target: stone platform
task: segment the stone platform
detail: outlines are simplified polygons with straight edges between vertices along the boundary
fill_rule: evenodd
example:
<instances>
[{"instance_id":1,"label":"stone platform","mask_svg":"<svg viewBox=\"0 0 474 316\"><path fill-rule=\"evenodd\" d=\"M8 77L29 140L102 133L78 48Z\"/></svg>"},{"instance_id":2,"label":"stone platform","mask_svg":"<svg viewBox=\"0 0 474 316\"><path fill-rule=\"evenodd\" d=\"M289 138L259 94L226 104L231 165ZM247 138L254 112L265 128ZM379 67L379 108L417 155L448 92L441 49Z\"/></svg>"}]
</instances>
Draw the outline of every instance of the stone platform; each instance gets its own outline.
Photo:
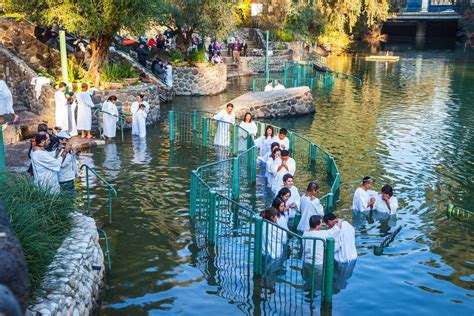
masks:
<instances>
[{"instance_id":1,"label":"stone platform","mask_svg":"<svg viewBox=\"0 0 474 316\"><path fill-rule=\"evenodd\" d=\"M246 112L250 112L254 118L268 118L287 117L307 115L315 112L315 107L310 88L306 86L291 88L267 92L250 92L242 95L230 101L234 106L234 110L237 117L242 118ZM225 103L221 108L225 108Z\"/></svg>"}]
</instances>

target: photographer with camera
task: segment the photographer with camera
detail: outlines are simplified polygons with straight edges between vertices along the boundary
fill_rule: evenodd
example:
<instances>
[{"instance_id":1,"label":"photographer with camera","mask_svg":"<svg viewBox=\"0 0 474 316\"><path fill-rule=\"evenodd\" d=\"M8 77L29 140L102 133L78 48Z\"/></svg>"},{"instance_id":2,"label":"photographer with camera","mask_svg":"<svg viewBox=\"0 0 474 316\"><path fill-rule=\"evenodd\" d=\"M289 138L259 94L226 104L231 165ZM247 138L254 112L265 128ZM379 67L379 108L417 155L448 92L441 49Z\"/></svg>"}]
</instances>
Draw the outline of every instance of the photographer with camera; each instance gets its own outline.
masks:
<instances>
[{"instance_id":1,"label":"photographer with camera","mask_svg":"<svg viewBox=\"0 0 474 316\"><path fill-rule=\"evenodd\" d=\"M63 191L74 193L74 183L75 179L78 174L78 170L76 157L80 151L72 148L69 142L71 135L67 132L63 131L58 134L60 152L59 154L63 159L58 175L59 184L62 192Z\"/></svg>"},{"instance_id":2,"label":"photographer with camera","mask_svg":"<svg viewBox=\"0 0 474 316\"><path fill-rule=\"evenodd\" d=\"M59 193L60 190L58 178L58 173L61 167L61 165L64 159L60 155L60 148L54 151L48 151L45 149L49 146L50 142L49 134L41 130L35 137L35 145L32 150L31 154L32 172L33 170L34 181L37 185L48 190L52 193Z\"/></svg>"}]
</instances>

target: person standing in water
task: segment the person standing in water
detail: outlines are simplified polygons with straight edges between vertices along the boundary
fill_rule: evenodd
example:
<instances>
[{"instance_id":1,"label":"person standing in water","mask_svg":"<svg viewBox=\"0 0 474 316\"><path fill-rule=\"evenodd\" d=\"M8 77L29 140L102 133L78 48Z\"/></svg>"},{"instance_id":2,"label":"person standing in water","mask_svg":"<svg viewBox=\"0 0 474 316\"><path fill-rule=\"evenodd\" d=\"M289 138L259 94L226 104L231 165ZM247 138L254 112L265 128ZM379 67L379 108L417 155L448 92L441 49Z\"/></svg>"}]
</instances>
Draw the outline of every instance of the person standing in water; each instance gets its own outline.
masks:
<instances>
[{"instance_id":1,"label":"person standing in water","mask_svg":"<svg viewBox=\"0 0 474 316\"><path fill-rule=\"evenodd\" d=\"M352 209L357 212L363 212L371 210L374 206L376 202L374 191L370 189L373 187L373 181L368 175L362 179L360 186L356 190L353 198Z\"/></svg>"},{"instance_id":2,"label":"person standing in water","mask_svg":"<svg viewBox=\"0 0 474 316\"><path fill-rule=\"evenodd\" d=\"M235 122L235 114L233 111L234 107L232 103L228 103L225 109L222 110L212 117L217 121L217 128L215 136L214 143L217 146L230 146L230 128Z\"/></svg>"}]
</instances>

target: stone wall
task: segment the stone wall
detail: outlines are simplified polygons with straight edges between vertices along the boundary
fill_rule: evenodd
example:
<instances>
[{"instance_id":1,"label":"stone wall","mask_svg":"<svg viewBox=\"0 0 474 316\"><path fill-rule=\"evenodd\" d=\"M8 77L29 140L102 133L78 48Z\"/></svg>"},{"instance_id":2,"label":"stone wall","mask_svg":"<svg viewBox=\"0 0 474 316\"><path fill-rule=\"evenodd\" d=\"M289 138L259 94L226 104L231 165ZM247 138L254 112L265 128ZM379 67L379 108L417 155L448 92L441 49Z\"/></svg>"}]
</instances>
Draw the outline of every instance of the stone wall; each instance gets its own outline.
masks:
<instances>
[{"instance_id":1,"label":"stone wall","mask_svg":"<svg viewBox=\"0 0 474 316\"><path fill-rule=\"evenodd\" d=\"M49 267L49 271L43 278L36 300L30 304L26 315L31 316L40 315L44 316L63 315L89 315L96 306L104 274L104 257L99 242L99 237L94 219L75 212L72 217L73 223L72 231L62 244Z\"/></svg>"},{"instance_id":2,"label":"stone wall","mask_svg":"<svg viewBox=\"0 0 474 316\"><path fill-rule=\"evenodd\" d=\"M49 49L48 45L44 44L36 39L34 35L34 30L35 26L31 23L25 20L16 20L0 18L0 44L11 50L12 52L22 60L26 62L32 67L39 69L47 73L48 69L51 73L60 74L60 57L58 52L52 49Z\"/></svg>"},{"instance_id":3,"label":"stone wall","mask_svg":"<svg viewBox=\"0 0 474 316\"><path fill-rule=\"evenodd\" d=\"M108 90L100 90L95 93L93 99L94 103L103 103L109 96L114 95L118 98L117 106L121 110L126 112L130 112L130 108L132 104L136 99L137 95L142 94L145 96L145 100L150 104L150 111L147 117L147 125L154 123L159 120L160 114L160 104L159 93L160 89L158 85L151 83L153 84L146 84L138 86L131 86L126 89ZM125 127L129 128L131 127L129 124Z\"/></svg>"},{"instance_id":4,"label":"stone wall","mask_svg":"<svg viewBox=\"0 0 474 316\"><path fill-rule=\"evenodd\" d=\"M255 118L271 118L288 117L306 115L315 112L315 107L312 96L311 91L308 86L292 88L267 92L250 92L240 96L230 101L234 106L234 110L237 117L242 117L246 112L250 112ZM225 108L224 104L221 108Z\"/></svg>"},{"instance_id":5,"label":"stone wall","mask_svg":"<svg viewBox=\"0 0 474 316\"><path fill-rule=\"evenodd\" d=\"M220 65L204 64L199 67L175 67L173 70L173 88L176 95L214 95L222 92L226 89L227 83L227 66L223 64Z\"/></svg>"},{"instance_id":6,"label":"stone wall","mask_svg":"<svg viewBox=\"0 0 474 316\"><path fill-rule=\"evenodd\" d=\"M237 70L240 75L251 75L265 72L265 57L258 57L254 56L252 57L241 57L239 66ZM280 52L274 55L269 57L269 71L276 72L283 71L284 69L285 62L292 61L292 51L287 51L285 52Z\"/></svg>"}]
</instances>

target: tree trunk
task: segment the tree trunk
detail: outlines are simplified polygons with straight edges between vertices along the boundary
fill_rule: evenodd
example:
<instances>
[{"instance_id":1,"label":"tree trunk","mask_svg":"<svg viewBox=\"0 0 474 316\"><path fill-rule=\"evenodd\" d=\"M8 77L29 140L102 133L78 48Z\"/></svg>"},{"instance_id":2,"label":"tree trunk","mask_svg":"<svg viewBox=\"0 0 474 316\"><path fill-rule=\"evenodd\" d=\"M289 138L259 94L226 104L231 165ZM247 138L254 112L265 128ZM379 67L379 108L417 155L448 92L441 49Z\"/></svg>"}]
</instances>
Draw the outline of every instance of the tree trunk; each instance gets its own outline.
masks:
<instances>
[{"instance_id":1,"label":"tree trunk","mask_svg":"<svg viewBox=\"0 0 474 316\"><path fill-rule=\"evenodd\" d=\"M90 38L90 45L92 52L92 54L89 69L86 75L86 78L94 82L94 86L98 87L100 83L101 75L103 67L108 62L109 52L109 47L112 41L112 36L108 35L101 35L101 36Z\"/></svg>"},{"instance_id":2,"label":"tree trunk","mask_svg":"<svg viewBox=\"0 0 474 316\"><path fill-rule=\"evenodd\" d=\"M191 44L193 31L187 31L186 34L186 38L183 37L181 32L179 29L176 41L176 45L179 50L184 53L186 53Z\"/></svg>"}]
</instances>

